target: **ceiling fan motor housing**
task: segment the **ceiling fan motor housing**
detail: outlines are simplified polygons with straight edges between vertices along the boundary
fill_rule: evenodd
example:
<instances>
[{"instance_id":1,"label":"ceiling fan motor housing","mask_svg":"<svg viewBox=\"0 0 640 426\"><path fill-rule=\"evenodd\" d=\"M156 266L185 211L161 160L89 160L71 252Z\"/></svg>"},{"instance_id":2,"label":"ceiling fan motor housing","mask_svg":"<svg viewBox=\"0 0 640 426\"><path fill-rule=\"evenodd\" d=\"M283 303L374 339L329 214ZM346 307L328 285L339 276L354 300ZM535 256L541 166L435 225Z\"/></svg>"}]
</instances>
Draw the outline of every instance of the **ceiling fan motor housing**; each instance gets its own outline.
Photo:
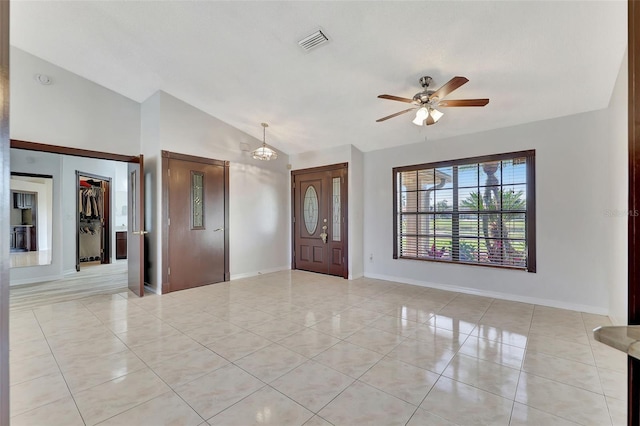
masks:
<instances>
[{"instance_id":1,"label":"ceiling fan motor housing","mask_svg":"<svg viewBox=\"0 0 640 426\"><path fill-rule=\"evenodd\" d=\"M432 77L428 76L424 76L419 79L419 82L424 89L428 88L433 81Z\"/></svg>"},{"instance_id":2,"label":"ceiling fan motor housing","mask_svg":"<svg viewBox=\"0 0 640 426\"><path fill-rule=\"evenodd\" d=\"M419 79L419 82L424 89L424 90L414 95L413 98L414 103L418 105L424 105L430 101L430 97L436 90L428 90L428 87L432 84L433 80L431 76L424 76Z\"/></svg>"},{"instance_id":3,"label":"ceiling fan motor housing","mask_svg":"<svg viewBox=\"0 0 640 426\"><path fill-rule=\"evenodd\" d=\"M429 101L435 99L433 98L429 99L434 92L435 94L435 90L425 90L423 91L418 93L413 96L413 100L415 104L422 105L428 103Z\"/></svg>"}]
</instances>

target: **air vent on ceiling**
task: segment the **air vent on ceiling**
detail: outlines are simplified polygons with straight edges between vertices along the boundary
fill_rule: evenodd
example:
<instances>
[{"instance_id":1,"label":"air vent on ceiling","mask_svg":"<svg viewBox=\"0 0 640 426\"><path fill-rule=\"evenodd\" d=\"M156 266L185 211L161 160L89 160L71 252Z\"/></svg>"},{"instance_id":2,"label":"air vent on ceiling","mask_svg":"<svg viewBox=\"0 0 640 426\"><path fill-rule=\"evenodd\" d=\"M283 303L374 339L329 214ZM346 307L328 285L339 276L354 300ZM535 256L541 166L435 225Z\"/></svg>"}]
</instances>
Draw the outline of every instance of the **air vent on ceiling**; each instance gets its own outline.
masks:
<instances>
[{"instance_id":1,"label":"air vent on ceiling","mask_svg":"<svg viewBox=\"0 0 640 426\"><path fill-rule=\"evenodd\" d=\"M317 30L317 31L305 37L297 43L303 50L308 51L321 45L329 41L328 37L324 34L322 30Z\"/></svg>"}]
</instances>

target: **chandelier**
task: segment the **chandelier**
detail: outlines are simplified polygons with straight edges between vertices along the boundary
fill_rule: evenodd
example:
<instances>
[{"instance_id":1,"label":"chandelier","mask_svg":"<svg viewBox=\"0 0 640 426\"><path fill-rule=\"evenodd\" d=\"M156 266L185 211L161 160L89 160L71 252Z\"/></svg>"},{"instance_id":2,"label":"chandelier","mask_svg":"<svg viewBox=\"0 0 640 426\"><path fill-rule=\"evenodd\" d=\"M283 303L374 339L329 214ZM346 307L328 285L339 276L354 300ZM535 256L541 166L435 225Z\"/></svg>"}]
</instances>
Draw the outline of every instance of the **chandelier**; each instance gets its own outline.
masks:
<instances>
[{"instance_id":1,"label":"chandelier","mask_svg":"<svg viewBox=\"0 0 640 426\"><path fill-rule=\"evenodd\" d=\"M263 130L263 145L251 152L254 159L266 161L273 160L277 159L277 152L274 150L266 146L266 129L269 125L266 123L261 123Z\"/></svg>"}]
</instances>

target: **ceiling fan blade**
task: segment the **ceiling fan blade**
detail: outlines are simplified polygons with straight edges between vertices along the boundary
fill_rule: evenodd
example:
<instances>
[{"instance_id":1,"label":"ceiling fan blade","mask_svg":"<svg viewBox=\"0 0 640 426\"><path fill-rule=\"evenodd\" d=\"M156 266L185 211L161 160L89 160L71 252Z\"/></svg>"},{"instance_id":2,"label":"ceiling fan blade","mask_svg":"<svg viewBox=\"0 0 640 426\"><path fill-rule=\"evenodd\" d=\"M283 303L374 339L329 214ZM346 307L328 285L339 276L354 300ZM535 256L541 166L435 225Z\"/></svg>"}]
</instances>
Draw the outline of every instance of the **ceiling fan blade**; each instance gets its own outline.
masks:
<instances>
[{"instance_id":1,"label":"ceiling fan blade","mask_svg":"<svg viewBox=\"0 0 640 426\"><path fill-rule=\"evenodd\" d=\"M408 112L417 109L415 108L411 108L404 110L388 116L376 120L376 122L381 122L395 117Z\"/></svg>"},{"instance_id":2,"label":"ceiling fan blade","mask_svg":"<svg viewBox=\"0 0 640 426\"><path fill-rule=\"evenodd\" d=\"M384 95L379 95L378 98L390 100L400 101L401 102L412 103L413 101L412 99L395 96L386 94L382 94Z\"/></svg>"},{"instance_id":3,"label":"ceiling fan blade","mask_svg":"<svg viewBox=\"0 0 640 426\"><path fill-rule=\"evenodd\" d=\"M429 98L437 97L438 99L442 99L449 94L469 81L466 77L456 76L449 81L430 96Z\"/></svg>"},{"instance_id":4,"label":"ceiling fan blade","mask_svg":"<svg viewBox=\"0 0 640 426\"><path fill-rule=\"evenodd\" d=\"M483 107L489 103L489 99L483 98L485 99L471 99L449 100L443 100L438 103L438 107Z\"/></svg>"}]
</instances>

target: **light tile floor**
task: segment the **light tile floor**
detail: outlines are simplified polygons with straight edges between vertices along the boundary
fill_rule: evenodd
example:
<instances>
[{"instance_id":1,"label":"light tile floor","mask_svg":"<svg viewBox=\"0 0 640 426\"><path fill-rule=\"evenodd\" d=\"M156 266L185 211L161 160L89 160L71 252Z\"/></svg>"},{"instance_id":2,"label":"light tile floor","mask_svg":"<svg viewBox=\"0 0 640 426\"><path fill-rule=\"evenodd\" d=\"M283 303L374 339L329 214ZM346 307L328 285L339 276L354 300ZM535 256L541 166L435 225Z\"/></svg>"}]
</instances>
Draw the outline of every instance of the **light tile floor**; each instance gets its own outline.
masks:
<instances>
[{"instance_id":1,"label":"light tile floor","mask_svg":"<svg viewBox=\"0 0 640 426\"><path fill-rule=\"evenodd\" d=\"M159 296L150 294L141 299L124 292L11 311L11 425L244 425L259 424L286 425L569 425L574 424L625 425L626 356L593 340L591 329L610 322L601 316L370 279L347 280L297 271L286 271Z\"/></svg>"}]
</instances>

